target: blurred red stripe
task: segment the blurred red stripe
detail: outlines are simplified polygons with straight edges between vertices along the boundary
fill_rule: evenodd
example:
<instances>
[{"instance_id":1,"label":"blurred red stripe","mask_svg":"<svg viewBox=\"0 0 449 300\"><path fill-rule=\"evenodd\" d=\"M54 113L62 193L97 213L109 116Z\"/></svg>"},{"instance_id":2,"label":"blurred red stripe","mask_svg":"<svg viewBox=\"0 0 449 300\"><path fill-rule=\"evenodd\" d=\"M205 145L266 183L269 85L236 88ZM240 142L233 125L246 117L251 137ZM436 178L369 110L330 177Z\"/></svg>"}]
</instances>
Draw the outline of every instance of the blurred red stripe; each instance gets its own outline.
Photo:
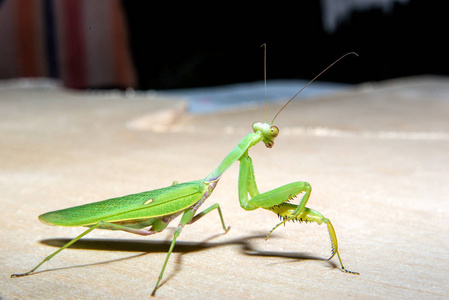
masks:
<instances>
[{"instance_id":1,"label":"blurred red stripe","mask_svg":"<svg viewBox=\"0 0 449 300\"><path fill-rule=\"evenodd\" d=\"M0 11L0 78L27 77L40 77L49 76L50 64L54 69L52 74L61 77L65 85L72 88L109 87L135 87L136 81L134 68L130 54L127 36L127 26L119 0L3 0Z\"/></svg>"},{"instance_id":2,"label":"blurred red stripe","mask_svg":"<svg viewBox=\"0 0 449 300\"><path fill-rule=\"evenodd\" d=\"M112 26L113 56L115 64L115 73L117 77L116 80L121 83L123 87L135 87L135 75L133 71L131 59L129 52L127 47L123 47L128 41L127 33L124 26L125 22L124 17L120 8L120 4L117 0L112 5Z\"/></svg>"},{"instance_id":3,"label":"blurred red stripe","mask_svg":"<svg viewBox=\"0 0 449 300\"><path fill-rule=\"evenodd\" d=\"M15 26L16 41L17 43L16 48L19 74L24 77L30 77L45 76L40 60L42 53L42 46L40 43L39 39L41 31L41 22L42 16L38 14L42 11L38 8L39 3L33 0L17 0L14 2L15 6L15 13L16 17L14 26Z\"/></svg>"},{"instance_id":4,"label":"blurred red stripe","mask_svg":"<svg viewBox=\"0 0 449 300\"><path fill-rule=\"evenodd\" d=\"M85 88L87 84L86 79L86 62L85 41L83 37L83 25L84 17L82 13L83 9L84 1L74 0L66 0L61 3L62 7L62 11L61 12L63 16L61 19L62 23L62 34L65 40L64 55L66 71L64 72L66 77L64 80L67 86L74 88Z\"/></svg>"}]
</instances>

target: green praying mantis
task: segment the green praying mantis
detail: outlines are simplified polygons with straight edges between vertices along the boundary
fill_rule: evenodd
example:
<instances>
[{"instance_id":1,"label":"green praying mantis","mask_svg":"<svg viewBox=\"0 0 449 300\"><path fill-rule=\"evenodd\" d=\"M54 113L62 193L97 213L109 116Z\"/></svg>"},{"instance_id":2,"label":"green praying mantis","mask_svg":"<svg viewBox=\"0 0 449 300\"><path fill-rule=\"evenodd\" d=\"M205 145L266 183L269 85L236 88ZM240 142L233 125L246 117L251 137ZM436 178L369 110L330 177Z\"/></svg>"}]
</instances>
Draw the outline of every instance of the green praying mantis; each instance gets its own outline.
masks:
<instances>
[{"instance_id":1,"label":"green praying mantis","mask_svg":"<svg viewBox=\"0 0 449 300\"><path fill-rule=\"evenodd\" d=\"M306 87L328 69L344 57L356 53L351 52L342 56L326 68L307 84L284 105L275 116L270 124L266 122L257 122L252 125L253 132L247 135L230 151L219 165L207 176L203 179L182 183L175 182L170 186L145 192L114 198L46 213L39 216L39 220L46 224L60 226L77 226L88 227L88 229L47 257L28 272L20 274L12 274L11 278L32 275L41 265L95 229L117 230L145 236L162 232L172 220L181 215L181 219L174 233L173 238L152 294L153 297L160 285L164 272L177 239L185 225L194 223L213 210L217 210L225 233L229 230L224 221L220 206L215 204L197 214L198 209L211 194L222 176L229 167L237 161L240 162L238 185L238 194L241 207L249 211L261 208L271 211L278 215L282 220L267 234L267 240L275 229L289 221L295 221L314 222L327 225L332 245L332 251L330 259L337 255L342 271L353 274L360 274L348 270L344 267L339 252L336 234L331 221L318 212L306 206L311 193L311 185L306 182L294 182L263 193L259 192L256 182L252 160L248 153L250 148L262 141L269 149L273 147L275 138L279 135L279 129L272 124L282 110ZM289 202L299 194L303 195L298 205ZM266 88L266 62L264 76ZM266 47L264 43L265 55L266 60Z\"/></svg>"}]
</instances>

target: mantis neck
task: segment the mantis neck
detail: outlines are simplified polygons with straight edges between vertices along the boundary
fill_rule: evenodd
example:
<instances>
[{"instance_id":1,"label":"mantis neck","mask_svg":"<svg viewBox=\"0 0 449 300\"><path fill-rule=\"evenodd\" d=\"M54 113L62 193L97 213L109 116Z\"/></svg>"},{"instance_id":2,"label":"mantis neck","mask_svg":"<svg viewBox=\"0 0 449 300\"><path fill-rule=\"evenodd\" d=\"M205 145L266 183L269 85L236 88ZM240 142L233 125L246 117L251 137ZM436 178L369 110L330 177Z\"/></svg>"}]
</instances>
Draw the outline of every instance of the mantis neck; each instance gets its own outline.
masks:
<instances>
[{"instance_id":1,"label":"mantis neck","mask_svg":"<svg viewBox=\"0 0 449 300\"><path fill-rule=\"evenodd\" d=\"M261 134L257 133L250 133L241 140L222 161L217 168L204 179L205 182L218 181L223 174L233 163L241 158L248 150L251 147L258 143L262 138Z\"/></svg>"}]
</instances>

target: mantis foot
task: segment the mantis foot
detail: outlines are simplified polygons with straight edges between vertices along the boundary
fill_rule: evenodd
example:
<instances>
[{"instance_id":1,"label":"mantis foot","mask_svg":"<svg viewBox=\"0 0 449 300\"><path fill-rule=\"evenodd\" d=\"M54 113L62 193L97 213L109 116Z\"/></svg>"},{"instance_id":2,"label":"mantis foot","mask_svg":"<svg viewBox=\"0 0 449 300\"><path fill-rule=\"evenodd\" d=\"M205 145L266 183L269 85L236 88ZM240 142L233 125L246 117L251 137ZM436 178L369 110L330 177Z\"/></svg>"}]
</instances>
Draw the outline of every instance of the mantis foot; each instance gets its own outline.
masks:
<instances>
[{"instance_id":1,"label":"mantis foot","mask_svg":"<svg viewBox=\"0 0 449 300\"><path fill-rule=\"evenodd\" d=\"M30 272L26 272L28 273L15 274L11 274L10 277L11 278L15 278L27 276L33 274Z\"/></svg>"}]
</instances>

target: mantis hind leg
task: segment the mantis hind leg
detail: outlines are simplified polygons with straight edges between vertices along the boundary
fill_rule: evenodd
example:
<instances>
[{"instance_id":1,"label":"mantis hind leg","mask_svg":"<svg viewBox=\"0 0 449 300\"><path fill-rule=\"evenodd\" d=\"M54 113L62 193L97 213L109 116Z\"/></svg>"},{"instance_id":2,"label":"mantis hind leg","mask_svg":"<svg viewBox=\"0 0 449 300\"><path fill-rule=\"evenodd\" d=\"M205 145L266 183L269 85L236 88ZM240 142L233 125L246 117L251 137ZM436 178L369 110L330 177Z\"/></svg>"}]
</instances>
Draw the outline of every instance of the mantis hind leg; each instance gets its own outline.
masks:
<instances>
[{"instance_id":1,"label":"mantis hind leg","mask_svg":"<svg viewBox=\"0 0 449 300\"><path fill-rule=\"evenodd\" d=\"M43 264L48 261L63 250L65 249L93 230L99 226L97 223L96 225L91 227L75 238L48 256L32 269L29 271L25 273L17 274L13 274L12 273L11 278L26 276L33 274L36 269L37 269Z\"/></svg>"},{"instance_id":2,"label":"mantis hind leg","mask_svg":"<svg viewBox=\"0 0 449 300\"><path fill-rule=\"evenodd\" d=\"M59 253L70 246L89 233L95 229L100 228L98 229L103 229L120 230L125 231L131 233L142 235L149 235L159 232L152 230L146 230L138 229L117 224L110 223L101 221L90 227L88 229L76 237L48 256L32 269L26 273L16 274L12 274L11 277L12 278L27 276L32 274L43 264L51 259Z\"/></svg>"}]
</instances>

